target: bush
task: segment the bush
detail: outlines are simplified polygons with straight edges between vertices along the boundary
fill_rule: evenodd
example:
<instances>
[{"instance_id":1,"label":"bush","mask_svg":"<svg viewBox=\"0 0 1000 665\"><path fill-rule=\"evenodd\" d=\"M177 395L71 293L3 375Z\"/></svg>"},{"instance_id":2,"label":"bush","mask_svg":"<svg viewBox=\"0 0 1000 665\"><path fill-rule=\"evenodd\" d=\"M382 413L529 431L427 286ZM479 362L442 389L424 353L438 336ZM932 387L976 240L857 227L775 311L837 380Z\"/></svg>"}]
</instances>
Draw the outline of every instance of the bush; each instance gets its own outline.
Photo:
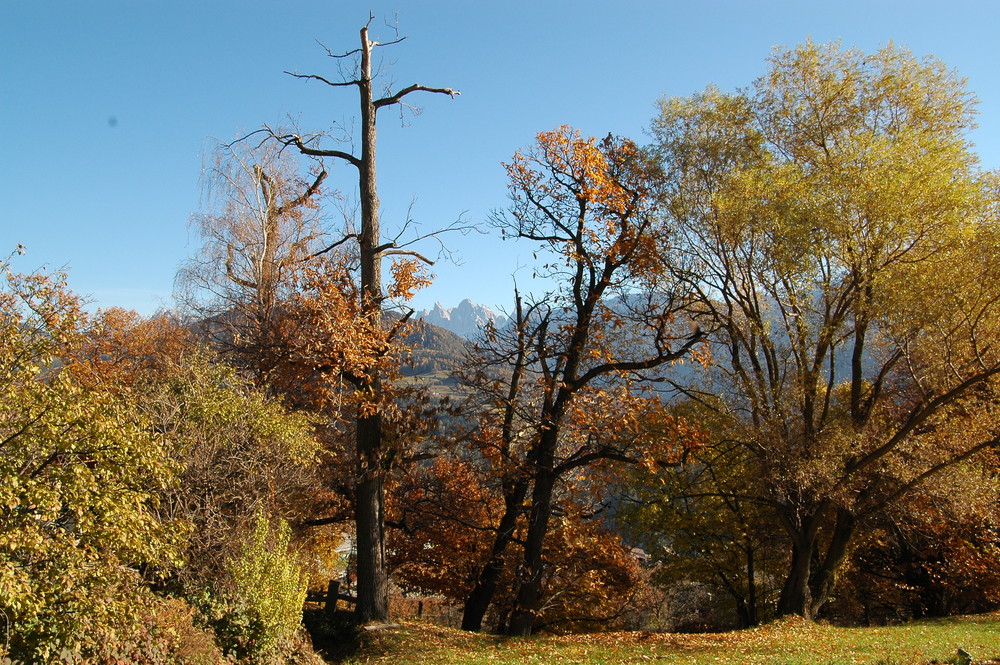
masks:
<instances>
[{"instance_id":1,"label":"bush","mask_svg":"<svg viewBox=\"0 0 1000 665\"><path fill-rule=\"evenodd\" d=\"M225 651L239 660L252 663L282 662L297 648L296 639L301 628L302 612L307 590L306 579L296 557L289 547L290 530L285 520L278 520L274 529L262 511L258 511L253 528L239 555L227 561L227 570L231 578L229 588L220 599L206 592L200 603L203 613L209 617Z\"/></svg>"}]
</instances>

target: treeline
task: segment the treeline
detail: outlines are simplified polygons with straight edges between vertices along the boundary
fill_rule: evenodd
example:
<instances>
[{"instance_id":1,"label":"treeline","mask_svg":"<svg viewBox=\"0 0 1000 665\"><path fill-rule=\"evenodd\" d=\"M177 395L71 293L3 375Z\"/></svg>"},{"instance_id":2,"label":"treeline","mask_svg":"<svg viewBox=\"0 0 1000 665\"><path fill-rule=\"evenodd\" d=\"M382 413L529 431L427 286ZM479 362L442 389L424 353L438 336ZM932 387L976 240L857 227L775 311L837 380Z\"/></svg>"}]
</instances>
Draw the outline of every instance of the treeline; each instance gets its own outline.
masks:
<instances>
[{"instance_id":1,"label":"treeline","mask_svg":"<svg viewBox=\"0 0 1000 665\"><path fill-rule=\"evenodd\" d=\"M359 156L317 147L323 137L267 128L253 139L219 146L207 178L209 204L196 220L204 244L178 273L178 296L186 317L141 318L118 309L87 316L59 274L18 274L4 262L0 428L0 607L11 629L3 648L13 660L276 661L313 658L300 622L306 591L345 571L336 549L346 535L356 541L358 616L366 622L387 619L392 590L443 597L461 609L462 628L519 634L616 628L748 626L787 614L862 622L991 609L1000 604L998 376L1000 372L1000 233L996 174L982 169L968 140L976 102L954 71L891 46L872 54L809 42L774 54L764 75L745 91L662 99L645 147L623 137L589 138L566 126L542 133L507 163L510 204L489 221L502 235L537 245L535 273L549 278L550 293L512 295L510 325L486 328L455 371L464 401L449 403L404 379L407 363L430 363L405 303L428 282L425 257L402 235L385 241L378 228L373 151ZM361 222L332 226L328 213L343 197L328 187L326 159L356 166L364 200ZM405 93L455 91L415 86L372 100L366 27L355 80L364 113L397 104Z\"/></svg>"}]
</instances>

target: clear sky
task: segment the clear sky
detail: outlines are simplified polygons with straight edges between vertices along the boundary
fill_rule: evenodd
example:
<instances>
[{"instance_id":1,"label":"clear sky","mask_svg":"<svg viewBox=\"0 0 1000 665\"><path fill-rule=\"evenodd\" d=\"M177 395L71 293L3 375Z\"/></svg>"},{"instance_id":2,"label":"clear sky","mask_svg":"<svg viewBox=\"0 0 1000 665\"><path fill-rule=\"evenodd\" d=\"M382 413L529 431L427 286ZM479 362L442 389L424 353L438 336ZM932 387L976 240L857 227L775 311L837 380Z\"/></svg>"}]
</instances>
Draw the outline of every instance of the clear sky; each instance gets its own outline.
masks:
<instances>
[{"instance_id":1,"label":"clear sky","mask_svg":"<svg viewBox=\"0 0 1000 665\"><path fill-rule=\"evenodd\" d=\"M964 75L980 99L980 127L972 137L987 168L1000 167L1000 1L792 1L432 0L391 2L215 0L0 0L0 258L22 243L28 252L14 263L19 270L67 267L73 288L103 306L125 306L147 314L172 303L173 279L179 263L199 246L187 220L201 206L200 179L204 153L214 141L292 118L304 132L323 130L356 117L356 93L284 75L284 69L333 76L337 73L317 40L337 53L357 47L359 30L373 11L372 37L385 42L393 36L383 20L397 21L406 42L386 50L397 89L413 83L461 90L461 96L419 95L424 113L402 124L391 112L379 116L379 182L385 228L399 224L413 199L412 216L428 229L462 218L479 223L507 202L502 162L539 132L567 123L595 137L615 133L642 141L658 96L691 94L712 83L729 90L746 86L763 73L773 46L836 40L871 51L892 40L919 55L934 55ZM464 297L498 308L510 302L514 276L522 283L530 277L531 251L485 234L450 239L462 263L436 265L437 283L417 297L417 307L454 306ZM354 186L349 167L336 165L331 176L342 189Z\"/></svg>"}]
</instances>

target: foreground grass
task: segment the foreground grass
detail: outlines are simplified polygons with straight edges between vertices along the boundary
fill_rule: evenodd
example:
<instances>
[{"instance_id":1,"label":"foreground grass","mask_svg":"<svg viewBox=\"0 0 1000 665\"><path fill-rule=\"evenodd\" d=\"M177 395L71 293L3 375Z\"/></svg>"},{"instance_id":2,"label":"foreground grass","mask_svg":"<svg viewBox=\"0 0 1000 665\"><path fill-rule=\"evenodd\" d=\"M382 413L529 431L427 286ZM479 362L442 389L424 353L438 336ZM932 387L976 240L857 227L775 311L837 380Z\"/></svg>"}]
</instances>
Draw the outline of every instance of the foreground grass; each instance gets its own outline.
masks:
<instances>
[{"instance_id":1,"label":"foreground grass","mask_svg":"<svg viewBox=\"0 0 1000 665\"><path fill-rule=\"evenodd\" d=\"M441 664L472 665L526 665L533 664L614 665L625 663L744 665L816 665L839 664L901 665L937 662L955 662L956 649L963 648L977 661L1000 660L1000 614L911 623L900 626L868 628L843 628L813 624L799 620L780 621L751 630L701 635L617 633L561 637L503 638L459 631L421 623L405 623L398 627L366 633L361 649L346 663L378 665L418 665Z\"/></svg>"}]
</instances>

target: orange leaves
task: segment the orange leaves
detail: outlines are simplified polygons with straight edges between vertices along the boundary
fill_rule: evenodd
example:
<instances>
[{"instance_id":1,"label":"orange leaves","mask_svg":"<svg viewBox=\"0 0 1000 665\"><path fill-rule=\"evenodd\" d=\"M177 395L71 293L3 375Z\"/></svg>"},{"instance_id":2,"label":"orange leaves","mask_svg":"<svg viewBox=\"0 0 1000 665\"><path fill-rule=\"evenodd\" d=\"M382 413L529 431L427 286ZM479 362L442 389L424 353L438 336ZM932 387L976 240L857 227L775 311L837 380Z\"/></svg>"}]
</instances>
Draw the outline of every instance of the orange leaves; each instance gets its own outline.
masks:
<instances>
[{"instance_id":1,"label":"orange leaves","mask_svg":"<svg viewBox=\"0 0 1000 665\"><path fill-rule=\"evenodd\" d=\"M392 346L390 332L383 327L379 318L372 316L362 301L361 295L345 260L326 260L304 267L299 292L289 301L286 315L282 318L280 335L287 345L287 359L279 364L280 382L298 386L299 393L321 409L344 405L346 383L354 389L346 393L349 402L360 406L371 401L371 390L364 380L377 368L387 365Z\"/></svg>"},{"instance_id":2,"label":"orange leaves","mask_svg":"<svg viewBox=\"0 0 1000 665\"><path fill-rule=\"evenodd\" d=\"M657 249L649 234L645 216L651 205L651 180L639 148L631 141L610 136L600 141L592 137L585 138L577 130L564 126L552 131L538 133L535 145L526 151L518 151L511 162L504 165L510 178L509 189L513 202L511 231L515 235L544 242L560 253L567 264L579 262L595 265L606 260L619 264L633 263L636 273L657 270Z\"/></svg>"},{"instance_id":3,"label":"orange leaves","mask_svg":"<svg viewBox=\"0 0 1000 665\"><path fill-rule=\"evenodd\" d=\"M496 499L482 477L464 460L440 458L406 478L397 492L392 492L389 506L390 520L402 525L402 529L389 531L391 557L396 567L395 574L404 585L459 600L468 593L475 578L475 567L489 550L494 519L491 508Z\"/></svg>"},{"instance_id":4,"label":"orange leaves","mask_svg":"<svg viewBox=\"0 0 1000 665\"><path fill-rule=\"evenodd\" d=\"M414 259L403 259L397 258L392 261L390 268L392 280L387 289L388 298L407 300L413 297L415 293L431 284L431 278L423 268L423 265Z\"/></svg>"},{"instance_id":5,"label":"orange leaves","mask_svg":"<svg viewBox=\"0 0 1000 665\"><path fill-rule=\"evenodd\" d=\"M143 318L133 311L117 308L99 311L86 330L86 337L81 347L67 363L67 370L83 383L90 386L100 386L116 390L126 390L138 383L162 376L179 366L185 353L193 346L191 331L180 322L166 315Z\"/></svg>"},{"instance_id":6,"label":"orange leaves","mask_svg":"<svg viewBox=\"0 0 1000 665\"><path fill-rule=\"evenodd\" d=\"M321 409L335 418L352 418L358 415L369 415L378 410L388 413L398 410L395 404L398 393L389 386L398 373L400 358L406 351L401 341L408 324L403 319L390 315L383 317L381 310L365 301L348 256L335 256L317 259L300 266L297 291L288 299L275 323L273 354L277 354L270 379L299 404ZM415 260L396 259L391 267L393 277L387 291L388 297L405 300L413 292L429 283L429 279ZM385 383L376 389L374 383L376 375Z\"/></svg>"},{"instance_id":7,"label":"orange leaves","mask_svg":"<svg viewBox=\"0 0 1000 665\"><path fill-rule=\"evenodd\" d=\"M644 193L644 188L636 188L634 183L621 179L622 172L639 153L635 144L627 140L615 140L610 136L599 143L594 137L584 138L578 131L564 125L556 130L538 133L536 149L527 155L518 152L508 170L513 187L524 186L535 187L551 195L559 185L564 186L574 194L577 200L598 206L606 214L625 215L637 197ZM554 183L545 183L538 168L551 174ZM614 222L609 218L608 232L615 234Z\"/></svg>"},{"instance_id":8,"label":"orange leaves","mask_svg":"<svg viewBox=\"0 0 1000 665\"><path fill-rule=\"evenodd\" d=\"M596 461L590 474L606 482L614 482L617 475L627 471L619 465L607 463L626 460L638 464L650 473L656 473L663 467L678 464L690 454L705 445L707 434L698 423L678 415L659 396L639 394L633 385L627 383L616 387L589 388L577 394L569 407L562 437L562 454L570 459L592 453L606 454L606 459Z\"/></svg>"}]
</instances>

